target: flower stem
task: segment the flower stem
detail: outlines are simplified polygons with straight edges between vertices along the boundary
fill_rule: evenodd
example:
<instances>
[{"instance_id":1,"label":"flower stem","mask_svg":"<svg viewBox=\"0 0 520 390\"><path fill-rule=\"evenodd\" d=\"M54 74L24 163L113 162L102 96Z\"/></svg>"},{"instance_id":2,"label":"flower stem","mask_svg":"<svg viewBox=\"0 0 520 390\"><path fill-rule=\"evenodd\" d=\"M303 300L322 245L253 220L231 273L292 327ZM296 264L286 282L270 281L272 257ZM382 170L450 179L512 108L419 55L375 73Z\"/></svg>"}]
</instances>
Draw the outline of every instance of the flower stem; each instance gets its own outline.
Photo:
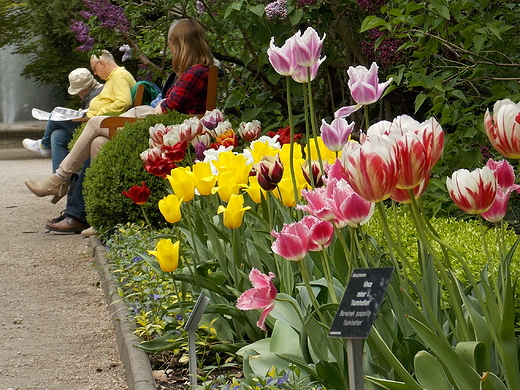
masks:
<instances>
[{"instance_id":1,"label":"flower stem","mask_svg":"<svg viewBox=\"0 0 520 390\"><path fill-rule=\"evenodd\" d=\"M295 202L296 204L298 201L298 191L294 167L294 127L292 109L290 87L290 77L286 75L286 86L287 96L288 112L290 132L290 170L293 188L294 192Z\"/></svg>"},{"instance_id":2,"label":"flower stem","mask_svg":"<svg viewBox=\"0 0 520 390\"><path fill-rule=\"evenodd\" d=\"M307 292L316 312L320 318L321 322L325 325L325 321L323 315L320 310L320 307L312 290L312 288L310 284L310 278L306 268L305 264L303 264L303 259L299 261L298 262L298 263L304 284L306 288Z\"/></svg>"}]
</instances>

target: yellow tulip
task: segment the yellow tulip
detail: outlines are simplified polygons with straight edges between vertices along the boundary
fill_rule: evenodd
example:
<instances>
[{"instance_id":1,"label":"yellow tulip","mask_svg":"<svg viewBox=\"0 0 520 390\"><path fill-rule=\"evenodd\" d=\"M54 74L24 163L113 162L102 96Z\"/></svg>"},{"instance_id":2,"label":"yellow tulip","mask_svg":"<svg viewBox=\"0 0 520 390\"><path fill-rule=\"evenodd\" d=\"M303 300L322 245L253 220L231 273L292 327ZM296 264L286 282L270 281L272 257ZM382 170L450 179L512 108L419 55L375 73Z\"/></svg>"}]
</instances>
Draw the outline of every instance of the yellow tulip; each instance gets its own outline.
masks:
<instances>
[{"instance_id":1,"label":"yellow tulip","mask_svg":"<svg viewBox=\"0 0 520 390\"><path fill-rule=\"evenodd\" d=\"M246 164L246 160L245 156L241 154L237 155L231 152L224 152L219 154L218 160L212 162L219 172L220 175L224 172L229 171L233 172L236 178L237 183L242 184L247 184L250 170L251 170L251 164Z\"/></svg>"},{"instance_id":2,"label":"yellow tulip","mask_svg":"<svg viewBox=\"0 0 520 390\"><path fill-rule=\"evenodd\" d=\"M253 201L254 202L258 204L262 202L262 198L266 199L266 191L262 189L258 183L258 179L257 176L250 176L249 179L249 186L245 190Z\"/></svg>"},{"instance_id":3,"label":"yellow tulip","mask_svg":"<svg viewBox=\"0 0 520 390\"><path fill-rule=\"evenodd\" d=\"M265 156L269 155L274 156L279 153L280 150L272 147L266 142L263 142L255 141L249 149L254 160L254 163L258 163Z\"/></svg>"},{"instance_id":4,"label":"yellow tulip","mask_svg":"<svg viewBox=\"0 0 520 390\"><path fill-rule=\"evenodd\" d=\"M214 187L211 192L213 193L217 192L222 201L229 202L231 195L238 195L241 188L247 187L247 184L239 183L236 177L234 172L230 171L225 171L218 174L218 187Z\"/></svg>"},{"instance_id":5,"label":"yellow tulip","mask_svg":"<svg viewBox=\"0 0 520 390\"><path fill-rule=\"evenodd\" d=\"M183 200L178 198L175 194L170 194L162 199L158 202L158 206L160 211L166 220L170 223L174 223L178 222L181 218L181 212L180 208Z\"/></svg>"},{"instance_id":6,"label":"yellow tulip","mask_svg":"<svg viewBox=\"0 0 520 390\"><path fill-rule=\"evenodd\" d=\"M172 243L171 239L162 239L157 243L155 251L148 251L149 254L154 256L158 259L161 270L165 272L172 272L178 267L179 259L179 241Z\"/></svg>"},{"instance_id":7,"label":"yellow tulip","mask_svg":"<svg viewBox=\"0 0 520 390\"><path fill-rule=\"evenodd\" d=\"M190 167L179 167L171 170L171 175L165 176L169 181L174 193L185 202L192 200L194 196L195 192L195 185Z\"/></svg>"},{"instance_id":8,"label":"yellow tulip","mask_svg":"<svg viewBox=\"0 0 520 390\"><path fill-rule=\"evenodd\" d=\"M242 223L243 216L245 211L252 208L248 206L243 208L244 199L242 195L236 195L232 194L230 198L227 207L219 206L218 210L218 214L223 213L223 222L224 226L231 229L235 229L240 227Z\"/></svg>"},{"instance_id":9,"label":"yellow tulip","mask_svg":"<svg viewBox=\"0 0 520 390\"><path fill-rule=\"evenodd\" d=\"M201 162L197 162L193 167L193 178L196 187L198 191L201 195L210 195L215 184L217 180L217 176L212 173L211 167L209 163Z\"/></svg>"},{"instance_id":10,"label":"yellow tulip","mask_svg":"<svg viewBox=\"0 0 520 390\"><path fill-rule=\"evenodd\" d=\"M316 137L318 138L313 138L309 139L308 145L305 150L310 149L311 160L318 161L318 156L316 148L316 139L320 153L320 155L322 160L333 164L336 159L336 153L328 149L323 142L321 137Z\"/></svg>"},{"instance_id":11,"label":"yellow tulip","mask_svg":"<svg viewBox=\"0 0 520 390\"><path fill-rule=\"evenodd\" d=\"M276 190L272 191L272 193L275 197L279 198L284 206L291 207L295 207L297 202L301 199L301 190L304 188L305 184L297 183L298 189L297 194L298 192L298 198L296 201L292 181L293 180L289 177L282 179L278 185Z\"/></svg>"}]
</instances>

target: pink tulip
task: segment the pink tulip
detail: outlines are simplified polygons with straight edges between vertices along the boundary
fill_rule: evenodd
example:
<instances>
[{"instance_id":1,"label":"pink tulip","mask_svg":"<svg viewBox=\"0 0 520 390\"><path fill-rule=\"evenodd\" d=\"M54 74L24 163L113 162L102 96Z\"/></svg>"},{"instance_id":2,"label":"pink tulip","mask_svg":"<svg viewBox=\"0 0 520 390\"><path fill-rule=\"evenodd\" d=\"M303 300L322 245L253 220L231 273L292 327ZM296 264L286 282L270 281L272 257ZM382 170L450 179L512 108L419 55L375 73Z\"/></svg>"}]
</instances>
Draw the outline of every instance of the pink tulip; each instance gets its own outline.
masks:
<instances>
[{"instance_id":1,"label":"pink tulip","mask_svg":"<svg viewBox=\"0 0 520 390\"><path fill-rule=\"evenodd\" d=\"M488 138L495 149L506 158L516 159L520 159L520 104L515 104L509 99L496 101L493 110L493 115L487 110L485 114L484 125Z\"/></svg>"},{"instance_id":2,"label":"pink tulip","mask_svg":"<svg viewBox=\"0 0 520 390\"><path fill-rule=\"evenodd\" d=\"M320 129L321 133L321 137L323 142L328 149L334 152L340 151L347 142L354 128L355 124L353 121L350 125L345 118L337 118L332 121L330 125L322 118L322 124Z\"/></svg>"},{"instance_id":3,"label":"pink tulip","mask_svg":"<svg viewBox=\"0 0 520 390\"><path fill-rule=\"evenodd\" d=\"M335 217L332 207L332 187L327 186L325 187L319 187L312 190L302 190L301 193L303 198L307 201L307 205L297 205L296 208L304 211L322 220L333 220Z\"/></svg>"},{"instance_id":4,"label":"pink tulip","mask_svg":"<svg viewBox=\"0 0 520 390\"><path fill-rule=\"evenodd\" d=\"M343 227L347 225L354 228L362 225L369 221L373 214L375 209L375 204L364 199L356 193L350 185L344 180L330 179L326 185L332 187L332 206L335 218L333 222L338 227Z\"/></svg>"},{"instance_id":5,"label":"pink tulip","mask_svg":"<svg viewBox=\"0 0 520 390\"><path fill-rule=\"evenodd\" d=\"M254 288L248 290L241 294L236 303L237 308L241 310L245 310L262 309L262 312L257 322L257 326L264 331L266 330L265 321L268 315L274 308L277 291L271 280L277 276L270 271L268 275L264 274L254 267L249 274L249 278Z\"/></svg>"},{"instance_id":6,"label":"pink tulip","mask_svg":"<svg viewBox=\"0 0 520 390\"><path fill-rule=\"evenodd\" d=\"M272 247L273 252L283 257L288 260L294 261L298 261L304 258L307 254L309 250L309 243L308 228L299 222L289 224L285 224L279 234L273 230L270 234L277 239L273 242Z\"/></svg>"},{"instance_id":7,"label":"pink tulip","mask_svg":"<svg viewBox=\"0 0 520 390\"><path fill-rule=\"evenodd\" d=\"M495 175L499 186L506 190L514 186L515 180L515 175L514 170L510 163L506 160L502 160L498 162L491 159L490 158L486 164L487 168L488 167L495 171Z\"/></svg>"},{"instance_id":8,"label":"pink tulip","mask_svg":"<svg viewBox=\"0 0 520 390\"><path fill-rule=\"evenodd\" d=\"M331 242L334 235L334 227L331 222L321 220L311 215L305 217L299 222L308 229L309 241L309 251L319 251L329 246Z\"/></svg>"},{"instance_id":9,"label":"pink tulip","mask_svg":"<svg viewBox=\"0 0 520 390\"><path fill-rule=\"evenodd\" d=\"M303 36L299 30L294 36L295 38L292 52L298 65L307 68L312 66L319 62L322 47L326 34L320 39L318 34L312 27L308 27L303 34Z\"/></svg>"},{"instance_id":10,"label":"pink tulip","mask_svg":"<svg viewBox=\"0 0 520 390\"><path fill-rule=\"evenodd\" d=\"M388 140L382 137L373 137L362 144L352 142L348 142L343 149L341 159L342 164L345 170L347 181L358 194L366 200L370 202L378 202L387 199L392 193L395 188L398 178L398 169L395 145Z\"/></svg>"},{"instance_id":11,"label":"pink tulip","mask_svg":"<svg viewBox=\"0 0 520 390\"><path fill-rule=\"evenodd\" d=\"M387 86L391 83L392 78L383 83L379 83L378 72L378 65L374 62L369 69L363 66L349 67L347 72L349 76L348 84L352 99L358 104L355 106L350 106L342 108L335 112L335 118L349 115L358 109L363 105L369 105L379 100Z\"/></svg>"},{"instance_id":12,"label":"pink tulip","mask_svg":"<svg viewBox=\"0 0 520 390\"><path fill-rule=\"evenodd\" d=\"M481 214L483 218L491 222L496 223L503 219L507 211L509 198L511 193L514 189L512 187L508 189L504 192L502 188L499 185L498 188L495 199L489 210Z\"/></svg>"},{"instance_id":13,"label":"pink tulip","mask_svg":"<svg viewBox=\"0 0 520 390\"><path fill-rule=\"evenodd\" d=\"M493 170L485 166L486 167L476 169L470 172L464 168L454 172L451 178L447 178L446 184L451 198L460 209L469 214L481 214L489 210L495 200L497 192L497 180Z\"/></svg>"},{"instance_id":14,"label":"pink tulip","mask_svg":"<svg viewBox=\"0 0 520 390\"><path fill-rule=\"evenodd\" d=\"M277 73L283 76L291 76L294 72L300 68L297 63L294 53L293 54L294 49L293 48L295 40L295 36L290 37L292 38L287 39L282 47L278 47L274 45L274 37L272 37L270 42L270 46L267 51L268 57L271 64Z\"/></svg>"},{"instance_id":15,"label":"pink tulip","mask_svg":"<svg viewBox=\"0 0 520 390\"><path fill-rule=\"evenodd\" d=\"M520 192L520 185L515 184L515 177L514 170L507 160L502 160L498 162L489 159L485 166L488 167L494 171L498 186L495 199L490 209L482 214L482 217L488 221L496 223L503 219L507 211L509 198L512 191Z\"/></svg>"}]
</instances>

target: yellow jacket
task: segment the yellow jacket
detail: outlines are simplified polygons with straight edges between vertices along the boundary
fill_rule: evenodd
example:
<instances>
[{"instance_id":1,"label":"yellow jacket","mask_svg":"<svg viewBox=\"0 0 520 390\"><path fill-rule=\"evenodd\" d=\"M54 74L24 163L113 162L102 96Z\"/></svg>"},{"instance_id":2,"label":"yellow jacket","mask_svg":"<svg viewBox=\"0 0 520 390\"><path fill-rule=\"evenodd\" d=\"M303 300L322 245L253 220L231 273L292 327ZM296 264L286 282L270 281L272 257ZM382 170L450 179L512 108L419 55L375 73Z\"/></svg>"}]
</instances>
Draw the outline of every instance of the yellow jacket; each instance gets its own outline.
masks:
<instances>
[{"instance_id":1,"label":"yellow jacket","mask_svg":"<svg viewBox=\"0 0 520 390\"><path fill-rule=\"evenodd\" d=\"M118 67L111 73L105 81L104 87L101 93L92 99L86 115L90 117L101 115L108 113L123 113L133 106L131 91L136 82L133 76L123 67Z\"/></svg>"}]
</instances>

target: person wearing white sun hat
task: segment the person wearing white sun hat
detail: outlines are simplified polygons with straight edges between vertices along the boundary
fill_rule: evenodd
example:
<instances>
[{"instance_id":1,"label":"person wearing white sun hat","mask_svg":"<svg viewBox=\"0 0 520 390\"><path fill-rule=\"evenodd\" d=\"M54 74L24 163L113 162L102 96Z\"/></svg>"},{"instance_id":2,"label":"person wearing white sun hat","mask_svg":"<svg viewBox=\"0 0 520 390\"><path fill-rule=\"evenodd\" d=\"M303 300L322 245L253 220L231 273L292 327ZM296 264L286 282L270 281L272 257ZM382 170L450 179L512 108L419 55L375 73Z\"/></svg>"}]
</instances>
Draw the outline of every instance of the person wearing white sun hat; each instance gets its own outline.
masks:
<instances>
[{"instance_id":1,"label":"person wearing white sun hat","mask_svg":"<svg viewBox=\"0 0 520 390\"><path fill-rule=\"evenodd\" d=\"M27 150L45 157L52 157L52 172L55 172L61 162L68 153L68 145L76 128L81 124L81 122L65 121L57 121L49 120L42 138L37 140L25 138L22 143ZM100 94L104 86L99 83L88 69L84 68L77 68L70 72L68 77L69 81L68 93L71 95L77 95L82 99L80 110L87 112L93 98Z\"/></svg>"}]
</instances>

